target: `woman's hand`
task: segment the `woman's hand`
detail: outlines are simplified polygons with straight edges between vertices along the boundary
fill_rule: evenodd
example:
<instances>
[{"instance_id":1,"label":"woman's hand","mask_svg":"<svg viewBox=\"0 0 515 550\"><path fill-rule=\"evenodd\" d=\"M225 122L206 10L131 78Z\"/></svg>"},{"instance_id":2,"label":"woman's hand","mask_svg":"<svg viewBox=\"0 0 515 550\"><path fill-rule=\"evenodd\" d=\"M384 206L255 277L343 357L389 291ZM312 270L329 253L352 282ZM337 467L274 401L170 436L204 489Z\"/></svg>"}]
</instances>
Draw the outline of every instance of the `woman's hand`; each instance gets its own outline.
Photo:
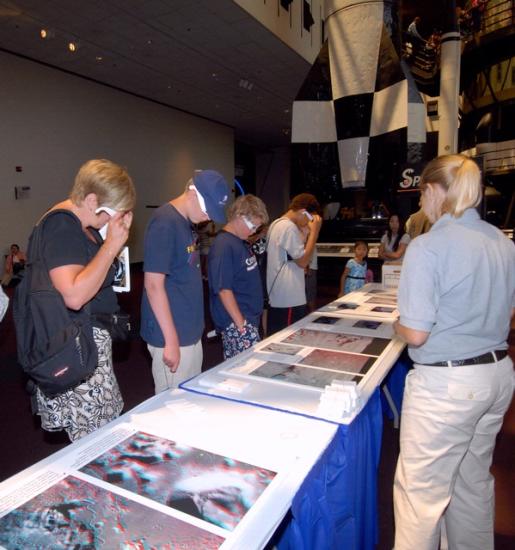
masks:
<instances>
[{"instance_id":1,"label":"woman's hand","mask_svg":"<svg viewBox=\"0 0 515 550\"><path fill-rule=\"evenodd\" d=\"M129 212L123 213L119 212L112 216L108 224L107 232L105 242L108 247L112 247L117 252L120 250L127 240L129 235L129 230L131 226L133 218L133 213Z\"/></svg>"}]
</instances>

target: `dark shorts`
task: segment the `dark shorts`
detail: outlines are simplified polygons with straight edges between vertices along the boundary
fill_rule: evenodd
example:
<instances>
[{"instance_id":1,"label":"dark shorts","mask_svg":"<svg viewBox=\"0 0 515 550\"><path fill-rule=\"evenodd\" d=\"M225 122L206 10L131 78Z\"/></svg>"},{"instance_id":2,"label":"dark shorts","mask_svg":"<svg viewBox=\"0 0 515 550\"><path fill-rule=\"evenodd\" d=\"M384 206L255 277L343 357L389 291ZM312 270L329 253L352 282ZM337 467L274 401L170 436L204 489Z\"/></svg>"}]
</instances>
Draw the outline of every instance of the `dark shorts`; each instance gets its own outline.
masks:
<instances>
[{"instance_id":1,"label":"dark shorts","mask_svg":"<svg viewBox=\"0 0 515 550\"><path fill-rule=\"evenodd\" d=\"M267 325L267 333L270 335L290 325L304 317L307 312L305 304L303 305L287 308L282 308L270 307L269 309Z\"/></svg>"}]
</instances>

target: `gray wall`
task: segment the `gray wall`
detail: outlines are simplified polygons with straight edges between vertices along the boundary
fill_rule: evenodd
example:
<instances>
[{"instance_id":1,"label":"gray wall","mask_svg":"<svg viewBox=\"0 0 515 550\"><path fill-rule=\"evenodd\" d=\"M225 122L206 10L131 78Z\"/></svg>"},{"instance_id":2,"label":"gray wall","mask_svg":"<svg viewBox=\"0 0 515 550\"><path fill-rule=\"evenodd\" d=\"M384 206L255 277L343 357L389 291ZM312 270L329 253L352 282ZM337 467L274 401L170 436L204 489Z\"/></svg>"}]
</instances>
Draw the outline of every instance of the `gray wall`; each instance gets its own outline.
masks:
<instances>
[{"instance_id":1,"label":"gray wall","mask_svg":"<svg viewBox=\"0 0 515 550\"><path fill-rule=\"evenodd\" d=\"M181 192L196 167L218 169L231 183L234 175L233 129L174 110L0 51L0 253L5 253L11 242L18 242L24 249L33 224L49 207L67 196L75 175L81 164L91 158L108 158L127 167L134 180L138 194L135 221L129 243L132 261L141 261L144 229L153 210L144 207L163 203ZM28 198L15 200L14 186L31 187ZM17 165L22 167L22 172L16 172Z\"/></svg>"},{"instance_id":2,"label":"gray wall","mask_svg":"<svg viewBox=\"0 0 515 550\"><path fill-rule=\"evenodd\" d=\"M258 152L256 155L256 190L260 197L265 202L270 218L271 222L286 211L290 201L289 191L290 191L290 147L278 147L265 152Z\"/></svg>"}]
</instances>

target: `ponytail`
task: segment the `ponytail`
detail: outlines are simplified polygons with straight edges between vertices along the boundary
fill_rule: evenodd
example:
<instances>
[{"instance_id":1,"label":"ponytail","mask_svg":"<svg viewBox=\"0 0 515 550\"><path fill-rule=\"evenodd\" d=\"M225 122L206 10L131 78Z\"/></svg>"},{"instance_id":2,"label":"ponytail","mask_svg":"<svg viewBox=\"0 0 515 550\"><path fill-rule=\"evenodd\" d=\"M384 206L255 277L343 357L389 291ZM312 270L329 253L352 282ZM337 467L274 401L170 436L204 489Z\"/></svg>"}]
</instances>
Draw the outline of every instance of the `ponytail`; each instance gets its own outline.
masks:
<instances>
[{"instance_id":1,"label":"ponytail","mask_svg":"<svg viewBox=\"0 0 515 550\"><path fill-rule=\"evenodd\" d=\"M482 198L481 175L480 171L476 163L469 158L462 155L444 155L431 160L427 165L421 175L421 186L431 183L440 185L447 193L442 209L454 217L460 217L466 209L478 206Z\"/></svg>"},{"instance_id":2,"label":"ponytail","mask_svg":"<svg viewBox=\"0 0 515 550\"><path fill-rule=\"evenodd\" d=\"M472 159L465 158L460 167L457 169L455 177L449 186L447 197L444 203L444 210L453 216L457 218L461 217L465 210L472 207L476 207L480 204L482 196L481 179L480 171L476 163Z\"/></svg>"}]
</instances>

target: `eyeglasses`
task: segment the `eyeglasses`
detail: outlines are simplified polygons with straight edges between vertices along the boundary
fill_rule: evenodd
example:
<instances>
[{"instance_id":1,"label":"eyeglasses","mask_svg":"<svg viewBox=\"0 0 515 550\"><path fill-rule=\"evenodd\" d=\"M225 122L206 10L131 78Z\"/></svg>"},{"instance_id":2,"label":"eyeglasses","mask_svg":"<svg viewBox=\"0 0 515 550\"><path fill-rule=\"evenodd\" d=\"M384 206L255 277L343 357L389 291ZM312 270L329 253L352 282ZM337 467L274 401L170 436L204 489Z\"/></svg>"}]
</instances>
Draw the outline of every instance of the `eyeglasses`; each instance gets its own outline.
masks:
<instances>
[{"instance_id":1,"label":"eyeglasses","mask_svg":"<svg viewBox=\"0 0 515 550\"><path fill-rule=\"evenodd\" d=\"M252 234L256 232L261 226L262 225L255 225L247 216L243 215L241 217L243 221L251 233Z\"/></svg>"},{"instance_id":2,"label":"eyeglasses","mask_svg":"<svg viewBox=\"0 0 515 550\"><path fill-rule=\"evenodd\" d=\"M95 210L95 214L99 214L102 212L103 212L107 213L110 217L114 216L117 212L117 211L107 206L100 206Z\"/></svg>"},{"instance_id":3,"label":"eyeglasses","mask_svg":"<svg viewBox=\"0 0 515 550\"><path fill-rule=\"evenodd\" d=\"M205 201L203 197L194 185L190 185L189 188L190 190L194 190L196 194L199 204L201 211L206 215L208 215L207 209Z\"/></svg>"}]
</instances>

